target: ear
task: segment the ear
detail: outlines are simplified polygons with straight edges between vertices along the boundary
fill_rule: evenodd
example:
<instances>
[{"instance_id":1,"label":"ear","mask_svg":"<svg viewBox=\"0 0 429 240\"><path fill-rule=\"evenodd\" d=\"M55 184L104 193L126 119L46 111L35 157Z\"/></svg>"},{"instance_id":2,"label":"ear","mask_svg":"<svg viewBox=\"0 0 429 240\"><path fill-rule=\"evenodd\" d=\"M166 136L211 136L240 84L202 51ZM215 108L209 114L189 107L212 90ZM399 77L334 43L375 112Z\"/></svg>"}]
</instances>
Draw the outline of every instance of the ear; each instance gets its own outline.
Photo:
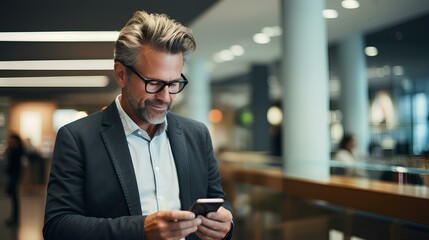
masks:
<instances>
[{"instance_id":1,"label":"ear","mask_svg":"<svg viewBox=\"0 0 429 240\"><path fill-rule=\"evenodd\" d=\"M124 88L127 82L128 78L126 68L123 64L119 62L115 62L114 65L114 73L116 81L118 85L121 89Z\"/></svg>"}]
</instances>

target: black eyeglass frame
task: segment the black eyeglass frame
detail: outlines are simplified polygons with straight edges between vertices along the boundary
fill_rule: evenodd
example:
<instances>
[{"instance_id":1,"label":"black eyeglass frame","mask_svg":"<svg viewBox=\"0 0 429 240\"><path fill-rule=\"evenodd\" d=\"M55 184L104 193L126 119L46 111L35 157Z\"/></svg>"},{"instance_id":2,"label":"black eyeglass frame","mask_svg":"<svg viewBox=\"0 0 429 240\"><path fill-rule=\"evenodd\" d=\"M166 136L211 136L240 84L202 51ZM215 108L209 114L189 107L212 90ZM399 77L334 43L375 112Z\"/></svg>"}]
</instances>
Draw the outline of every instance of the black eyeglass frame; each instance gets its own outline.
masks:
<instances>
[{"instance_id":1,"label":"black eyeglass frame","mask_svg":"<svg viewBox=\"0 0 429 240\"><path fill-rule=\"evenodd\" d=\"M181 73L181 78L182 76L183 80L175 80L171 81L157 80L147 79L140 75L132 66L126 65L124 63L124 67L125 66L128 68L142 80L145 84L145 91L150 94L156 94L160 92L167 86L169 87L168 92L171 94L177 94L181 92L185 87L188 83L188 81L186 77L185 77L183 73ZM158 91L152 92L147 90L147 87L149 83L150 83L153 82L161 83L164 85L157 90ZM184 85L176 92L170 92L170 86L176 83L181 83Z\"/></svg>"}]
</instances>

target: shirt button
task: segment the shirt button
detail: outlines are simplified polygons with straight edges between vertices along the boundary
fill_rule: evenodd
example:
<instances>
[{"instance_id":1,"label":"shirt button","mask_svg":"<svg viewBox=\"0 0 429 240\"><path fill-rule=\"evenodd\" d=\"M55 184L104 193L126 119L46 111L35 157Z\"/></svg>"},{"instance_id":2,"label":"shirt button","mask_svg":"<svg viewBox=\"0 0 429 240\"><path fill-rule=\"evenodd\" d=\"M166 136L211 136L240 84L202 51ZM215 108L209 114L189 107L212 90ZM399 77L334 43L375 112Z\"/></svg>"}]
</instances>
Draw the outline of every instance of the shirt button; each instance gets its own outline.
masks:
<instances>
[{"instance_id":1,"label":"shirt button","mask_svg":"<svg viewBox=\"0 0 429 240\"><path fill-rule=\"evenodd\" d=\"M158 171L161 169L159 167L155 167L155 170Z\"/></svg>"}]
</instances>

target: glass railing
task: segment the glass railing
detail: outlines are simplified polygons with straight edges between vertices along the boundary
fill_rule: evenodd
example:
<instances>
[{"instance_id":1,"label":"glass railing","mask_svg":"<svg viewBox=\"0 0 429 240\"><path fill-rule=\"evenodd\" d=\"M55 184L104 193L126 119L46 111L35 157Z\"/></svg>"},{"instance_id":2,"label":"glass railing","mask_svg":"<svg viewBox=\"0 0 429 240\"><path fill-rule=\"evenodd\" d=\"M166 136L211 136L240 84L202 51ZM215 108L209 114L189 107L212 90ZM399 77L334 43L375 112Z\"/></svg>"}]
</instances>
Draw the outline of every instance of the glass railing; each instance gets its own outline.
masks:
<instances>
[{"instance_id":1,"label":"glass railing","mask_svg":"<svg viewBox=\"0 0 429 240\"><path fill-rule=\"evenodd\" d=\"M420 163L416 164L415 159L414 162L408 161L408 162L401 158L402 159L376 160L369 162L346 163L334 160L330 160L331 173L337 175L351 175L356 177L360 177L404 184L428 185L429 175L429 169L426 169L426 160L422 159Z\"/></svg>"},{"instance_id":2,"label":"glass railing","mask_svg":"<svg viewBox=\"0 0 429 240\"><path fill-rule=\"evenodd\" d=\"M393 182L404 184L429 185L429 159L423 157L407 156L393 156L395 157L383 158L366 158L365 161L360 161L356 163L345 163L340 161L332 160L330 162L331 174L336 175L346 175L384 181ZM282 157L272 156L259 152L224 152L218 156L218 160L219 160L225 163L235 163L246 167L267 168L283 168Z\"/></svg>"}]
</instances>

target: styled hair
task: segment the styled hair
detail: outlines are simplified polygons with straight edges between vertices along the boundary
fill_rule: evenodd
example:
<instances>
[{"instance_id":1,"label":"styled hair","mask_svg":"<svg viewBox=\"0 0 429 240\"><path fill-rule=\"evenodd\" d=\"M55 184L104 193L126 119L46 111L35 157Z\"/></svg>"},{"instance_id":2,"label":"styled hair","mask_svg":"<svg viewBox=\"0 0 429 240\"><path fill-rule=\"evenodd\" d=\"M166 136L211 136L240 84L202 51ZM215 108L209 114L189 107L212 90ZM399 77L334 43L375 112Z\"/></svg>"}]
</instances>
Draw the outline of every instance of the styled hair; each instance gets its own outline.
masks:
<instances>
[{"instance_id":1,"label":"styled hair","mask_svg":"<svg viewBox=\"0 0 429 240\"><path fill-rule=\"evenodd\" d=\"M140 49L143 45L148 45L158 50L173 54L182 53L184 57L189 53L195 50L196 44L194 37L189 29L173 19L164 14L150 13L150 14L144 11L136 11L121 31L115 45L114 56L114 61L119 61L127 65L134 65L137 61Z\"/></svg>"}]
</instances>

